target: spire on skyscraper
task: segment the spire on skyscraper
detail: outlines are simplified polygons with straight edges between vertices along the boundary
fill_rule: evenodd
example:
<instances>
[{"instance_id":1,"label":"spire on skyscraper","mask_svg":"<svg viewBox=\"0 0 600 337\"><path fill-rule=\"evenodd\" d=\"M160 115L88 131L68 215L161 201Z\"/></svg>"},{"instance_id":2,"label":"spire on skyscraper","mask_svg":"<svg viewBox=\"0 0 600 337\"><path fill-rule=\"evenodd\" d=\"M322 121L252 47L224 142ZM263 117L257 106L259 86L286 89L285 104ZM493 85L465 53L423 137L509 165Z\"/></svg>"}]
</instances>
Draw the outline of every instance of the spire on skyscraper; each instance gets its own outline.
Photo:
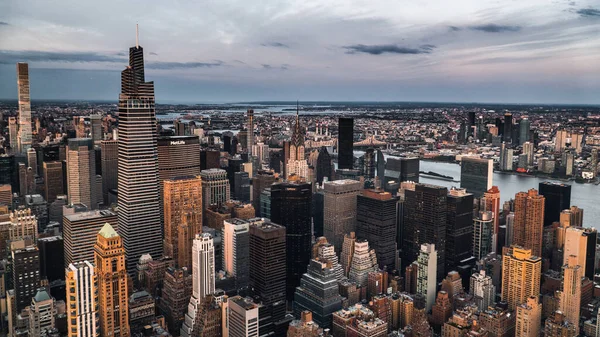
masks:
<instances>
[{"instance_id":1,"label":"spire on skyscraper","mask_svg":"<svg viewBox=\"0 0 600 337\"><path fill-rule=\"evenodd\" d=\"M136 25L136 48L139 48L139 28L137 22Z\"/></svg>"}]
</instances>

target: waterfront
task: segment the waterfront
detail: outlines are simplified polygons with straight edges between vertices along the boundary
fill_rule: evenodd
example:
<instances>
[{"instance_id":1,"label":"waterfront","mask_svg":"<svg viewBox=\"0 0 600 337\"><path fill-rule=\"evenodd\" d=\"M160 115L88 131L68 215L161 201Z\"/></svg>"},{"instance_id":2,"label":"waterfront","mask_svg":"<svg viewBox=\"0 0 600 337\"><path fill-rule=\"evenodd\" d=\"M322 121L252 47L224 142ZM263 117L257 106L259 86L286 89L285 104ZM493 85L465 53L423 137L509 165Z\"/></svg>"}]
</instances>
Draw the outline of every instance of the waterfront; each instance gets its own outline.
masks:
<instances>
[{"instance_id":1,"label":"waterfront","mask_svg":"<svg viewBox=\"0 0 600 337\"><path fill-rule=\"evenodd\" d=\"M584 209L584 225L596 228L600 230L600 204L600 186L592 184L580 184L573 182L568 182L572 186L571 197L571 205L577 206ZM533 188L538 189L540 182L549 181L561 182L561 181L530 176L526 176L498 173L494 173L493 178L493 184L499 187L501 196L501 202L513 199L516 193ZM432 171L440 174L454 177L455 180L460 180L460 165L453 163L446 163L420 160L420 171ZM450 188L453 186L460 186L460 183L428 178L421 176L419 182L433 184Z\"/></svg>"}]
</instances>

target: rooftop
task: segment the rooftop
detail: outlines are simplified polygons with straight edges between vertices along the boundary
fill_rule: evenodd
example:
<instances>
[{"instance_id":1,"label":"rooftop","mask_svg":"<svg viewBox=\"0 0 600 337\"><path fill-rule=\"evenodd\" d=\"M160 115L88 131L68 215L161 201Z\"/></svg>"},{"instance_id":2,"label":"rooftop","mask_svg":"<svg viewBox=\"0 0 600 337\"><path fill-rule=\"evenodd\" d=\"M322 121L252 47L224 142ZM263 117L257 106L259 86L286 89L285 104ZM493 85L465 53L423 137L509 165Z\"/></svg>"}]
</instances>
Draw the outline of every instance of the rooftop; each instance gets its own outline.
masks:
<instances>
[{"instance_id":1,"label":"rooftop","mask_svg":"<svg viewBox=\"0 0 600 337\"><path fill-rule=\"evenodd\" d=\"M104 225L98 234L106 238L110 238L117 237L119 236L112 226L108 223L105 223Z\"/></svg>"}]
</instances>

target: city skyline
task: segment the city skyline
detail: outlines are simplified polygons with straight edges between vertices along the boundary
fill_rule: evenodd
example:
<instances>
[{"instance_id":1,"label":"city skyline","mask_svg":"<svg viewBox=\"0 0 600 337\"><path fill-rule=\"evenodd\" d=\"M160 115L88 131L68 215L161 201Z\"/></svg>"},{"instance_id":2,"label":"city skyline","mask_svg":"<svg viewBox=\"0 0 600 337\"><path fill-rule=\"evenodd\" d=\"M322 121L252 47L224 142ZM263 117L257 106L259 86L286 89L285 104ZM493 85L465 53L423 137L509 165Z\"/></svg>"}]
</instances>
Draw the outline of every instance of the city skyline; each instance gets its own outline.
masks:
<instances>
[{"instance_id":1,"label":"city skyline","mask_svg":"<svg viewBox=\"0 0 600 337\"><path fill-rule=\"evenodd\" d=\"M235 1L217 4L178 4L167 8L158 2L136 10L137 17L121 17L133 4L109 4L91 11L83 6L69 6L69 15L63 14L68 4L50 6L9 1L0 7L0 28L3 44L0 56L0 95L2 99L16 99L14 62L30 62L32 99L51 99L116 100L115 93L119 84L118 72L127 61L123 48L134 44L134 24L140 23L140 44L146 48L147 76L156 82L157 102L195 103L293 99L338 101L353 100L397 101L532 103L599 104L596 93L600 85L597 75L600 65L592 51L600 47L596 26L600 19L600 11L592 1L562 2L529 1L523 4L497 4L490 1L463 0L456 4L399 4L387 1L367 2L297 2L248 4Z\"/></svg>"}]
</instances>

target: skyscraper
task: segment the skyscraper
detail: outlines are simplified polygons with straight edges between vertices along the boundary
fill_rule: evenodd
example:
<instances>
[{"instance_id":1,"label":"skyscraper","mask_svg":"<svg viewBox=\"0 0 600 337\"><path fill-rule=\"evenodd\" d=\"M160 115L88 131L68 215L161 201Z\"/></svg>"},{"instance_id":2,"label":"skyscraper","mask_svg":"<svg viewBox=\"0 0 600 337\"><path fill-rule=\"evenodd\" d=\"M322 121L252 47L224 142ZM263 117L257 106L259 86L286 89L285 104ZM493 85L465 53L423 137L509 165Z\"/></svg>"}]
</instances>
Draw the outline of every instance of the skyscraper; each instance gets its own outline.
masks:
<instances>
[{"instance_id":1,"label":"skyscraper","mask_svg":"<svg viewBox=\"0 0 600 337\"><path fill-rule=\"evenodd\" d=\"M338 120L338 169L353 169L353 164L354 160L353 149L354 138L353 134L354 118L341 118L341 116Z\"/></svg>"},{"instance_id":2,"label":"skyscraper","mask_svg":"<svg viewBox=\"0 0 600 337\"><path fill-rule=\"evenodd\" d=\"M532 296L527 298L527 301L517 306L516 315L517 313L515 335L517 337L522 337L539 336L541 326L542 306L539 302L539 296Z\"/></svg>"},{"instance_id":3,"label":"skyscraper","mask_svg":"<svg viewBox=\"0 0 600 337\"><path fill-rule=\"evenodd\" d=\"M402 249L402 262L404 267L416 260L420 252L421 244L430 243L434 243L437 251L437 279L440 280L445 276L445 271L447 220L447 196L448 192L447 188L439 186L426 184L416 184L414 191L409 189L405 190L405 200L403 218L402 236L403 240Z\"/></svg>"},{"instance_id":4,"label":"skyscraper","mask_svg":"<svg viewBox=\"0 0 600 337\"><path fill-rule=\"evenodd\" d=\"M360 239L364 239L370 242L371 246L375 250L380 268L392 270L395 265L397 248L396 243L397 228L396 221L396 204L399 199L394 197L388 192L384 192L381 190L364 190L362 194L357 196L356 236Z\"/></svg>"},{"instance_id":5,"label":"skyscraper","mask_svg":"<svg viewBox=\"0 0 600 337\"><path fill-rule=\"evenodd\" d=\"M64 253L65 267L69 267L69 264L84 261L94 261L94 244L97 240L97 234L107 222L112 226L117 226L118 222L117 214L109 210L93 211L76 212L71 214L65 214L63 218Z\"/></svg>"},{"instance_id":6,"label":"skyscraper","mask_svg":"<svg viewBox=\"0 0 600 337\"><path fill-rule=\"evenodd\" d=\"M40 284L40 272L39 251L36 246L27 246L24 241L20 241L11 243L11 248L13 283L15 298L15 304L16 312L18 313L31 303L31 299L36 293L36 291Z\"/></svg>"},{"instance_id":7,"label":"skyscraper","mask_svg":"<svg viewBox=\"0 0 600 337\"><path fill-rule=\"evenodd\" d=\"M560 212L570 208L571 194L571 185L546 181L539 184L539 194L543 196L546 200L546 206L544 210L544 219L543 223L545 227L551 226L553 222L560 220Z\"/></svg>"},{"instance_id":8,"label":"skyscraper","mask_svg":"<svg viewBox=\"0 0 600 337\"><path fill-rule=\"evenodd\" d=\"M497 186L493 186L489 190L485 192L481 200L480 210L492 212L493 220L494 218L493 232L494 238L492 242L493 247L492 248L493 251L500 251L497 248L497 240L499 229L499 225L500 221L499 216L501 207L500 202L500 192Z\"/></svg>"},{"instance_id":9,"label":"skyscraper","mask_svg":"<svg viewBox=\"0 0 600 337\"><path fill-rule=\"evenodd\" d=\"M223 252L222 257L222 264L225 272L236 278L236 288L240 288L248 286L249 282L249 232L250 222L245 220L235 218L224 221L224 225L222 231L222 236L223 240L222 247Z\"/></svg>"},{"instance_id":10,"label":"skyscraper","mask_svg":"<svg viewBox=\"0 0 600 337\"><path fill-rule=\"evenodd\" d=\"M374 272L378 270L377 259L375 251L369 248L369 243L365 240L356 240L354 243L354 249L348 274L349 280L355 283L360 287L367 287L368 283L368 277L369 273Z\"/></svg>"},{"instance_id":11,"label":"skyscraper","mask_svg":"<svg viewBox=\"0 0 600 337\"><path fill-rule=\"evenodd\" d=\"M118 140L112 139L114 140L103 140L100 142L101 150L102 183L103 204L109 206L109 190L116 190L118 187Z\"/></svg>"},{"instance_id":12,"label":"skyscraper","mask_svg":"<svg viewBox=\"0 0 600 337\"><path fill-rule=\"evenodd\" d=\"M11 153L18 153L19 151L18 130L18 126L16 117L9 117L8 119L9 135L9 140L11 149Z\"/></svg>"},{"instance_id":13,"label":"skyscraper","mask_svg":"<svg viewBox=\"0 0 600 337\"><path fill-rule=\"evenodd\" d=\"M493 231L493 216L491 212L487 211L484 212L480 211L478 217L473 220L474 226L473 224L474 229L472 233L473 237L473 255L477 261L483 258L493 251L492 243Z\"/></svg>"},{"instance_id":14,"label":"skyscraper","mask_svg":"<svg viewBox=\"0 0 600 337\"><path fill-rule=\"evenodd\" d=\"M31 106L30 99L30 87L28 65L27 63L17 63L17 73L18 99L19 115L18 122L19 126L18 131L18 148L21 153L26 153L28 149L32 146ZM13 144L10 145L15 148Z\"/></svg>"},{"instance_id":15,"label":"skyscraper","mask_svg":"<svg viewBox=\"0 0 600 337\"><path fill-rule=\"evenodd\" d=\"M250 275L250 285L255 291L260 298L262 307L265 308L260 311L267 314L260 318L259 332L260 336L269 334L277 330L276 327L277 323L284 319L286 311L285 305L286 297L286 234L285 227L273 223L267 220L250 223Z\"/></svg>"},{"instance_id":16,"label":"skyscraper","mask_svg":"<svg viewBox=\"0 0 600 337\"><path fill-rule=\"evenodd\" d=\"M260 170L252 177L252 204L256 212L257 217L265 217L270 218L270 213L269 216L262 214L262 209L261 204L260 197L263 191L268 188L275 182L276 178L273 172Z\"/></svg>"},{"instance_id":17,"label":"skyscraper","mask_svg":"<svg viewBox=\"0 0 600 337\"><path fill-rule=\"evenodd\" d=\"M133 273L140 256L147 253L151 254L154 259L160 258L162 254L162 237L159 196L159 184L157 144L154 86L154 82L145 82L144 69L143 49L138 43L136 34L136 46L129 49L129 65L121 74L121 92L119 98L119 113L118 120L119 126L118 149L119 154L118 167L118 185L119 225L118 229L121 236L126 254L126 270Z\"/></svg>"},{"instance_id":18,"label":"skyscraper","mask_svg":"<svg viewBox=\"0 0 600 337\"><path fill-rule=\"evenodd\" d=\"M121 238L108 222L98 233L96 243L94 247L95 253L95 267L98 283L98 294L100 332L102 336L130 337L127 286L128 278L125 266L125 248Z\"/></svg>"},{"instance_id":19,"label":"skyscraper","mask_svg":"<svg viewBox=\"0 0 600 337\"><path fill-rule=\"evenodd\" d=\"M215 206L219 207L227 201L230 200L230 186L226 171L222 169L209 169L201 171L200 175L202 179L202 190L203 196L202 200L203 204L203 213L211 206Z\"/></svg>"},{"instance_id":20,"label":"skyscraper","mask_svg":"<svg viewBox=\"0 0 600 337\"><path fill-rule=\"evenodd\" d=\"M228 323L227 334L223 334L226 336L233 337L259 337L259 308L257 304L253 303L250 298L243 298L240 296L234 296L227 300L226 318Z\"/></svg>"},{"instance_id":21,"label":"skyscraper","mask_svg":"<svg viewBox=\"0 0 600 337\"><path fill-rule=\"evenodd\" d=\"M84 204L90 209L96 209L98 206L98 200L96 200L96 178L95 155L93 142L91 138L76 138L68 140L67 161L67 180L69 204Z\"/></svg>"},{"instance_id":22,"label":"skyscraper","mask_svg":"<svg viewBox=\"0 0 600 337\"><path fill-rule=\"evenodd\" d=\"M63 167L61 161L53 161L51 162L43 162L43 169L45 197L46 201L50 204L56 200L57 195L61 195L64 194L63 185Z\"/></svg>"},{"instance_id":23,"label":"skyscraper","mask_svg":"<svg viewBox=\"0 0 600 337\"><path fill-rule=\"evenodd\" d=\"M189 303L187 313L181 331L181 336L191 336L199 332L199 328L202 311L202 304L205 297L215 293L215 271L214 244L213 239L209 233L203 234L197 234L193 241L192 264L192 296Z\"/></svg>"},{"instance_id":24,"label":"skyscraper","mask_svg":"<svg viewBox=\"0 0 600 337\"><path fill-rule=\"evenodd\" d=\"M312 259L307 269L307 273L302 277L300 286L296 288L294 306L294 314L296 318L300 317L302 312L307 310L312 312L314 321L321 327L326 328L330 328L332 324L332 314L342 308L342 298L339 293L336 274L335 270L330 263L326 263L316 259Z\"/></svg>"},{"instance_id":25,"label":"skyscraper","mask_svg":"<svg viewBox=\"0 0 600 337\"><path fill-rule=\"evenodd\" d=\"M286 228L286 242L287 260L286 264L287 268L286 295L289 301L293 300L295 289L300 283L300 279L306 271L311 255L311 219L312 191L311 184L300 182L285 182L272 185L271 190L271 220L275 223L280 224Z\"/></svg>"},{"instance_id":26,"label":"skyscraper","mask_svg":"<svg viewBox=\"0 0 600 337\"><path fill-rule=\"evenodd\" d=\"M527 192L520 192L516 194L514 203L515 207L514 230L514 234L513 243L527 249L531 249L532 255L542 257L542 243L544 218L545 200L544 196L538 194L538 190L531 189Z\"/></svg>"},{"instance_id":27,"label":"skyscraper","mask_svg":"<svg viewBox=\"0 0 600 337\"><path fill-rule=\"evenodd\" d=\"M334 245L336 251L342 252L343 235L356 231L357 197L361 187L361 182L353 180L337 180L326 182L323 186L324 211L323 216L323 233L330 243Z\"/></svg>"},{"instance_id":28,"label":"skyscraper","mask_svg":"<svg viewBox=\"0 0 600 337\"><path fill-rule=\"evenodd\" d=\"M169 136L167 137L159 137L157 142L158 148L158 160L159 180L163 181L167 179L185 176L195 176L200 175L200 141L198 136Z\"/></svg>"},{"instance_id":29,"label":"skyscraper","mask_svg":"<svg viewBox=\"0 0 600 337\"><path fill-rule=\"evenodd\" d=\"M325 146L323 146L319 149L319 153L317 158L316 175L316 180L318 184L322 184L325 178L329 181L333 180L332 171L333 173L333 166L331 158Z\"/></svg>"},{"instance_id":30,"label":"skyscraper","mask_svg":"<svg viewBox=\"0 0 600 337\"><path fill-rule=\"evenodd\" d=\"M560 295L560 310L564 313L567 320L575 325L577 333L579 330L579 323L582 298L582 279L584 276L584 268L580 265L577 257L573 255L569 255L565 261L565 263L562 267L562 272L563 278L562 287Z\"/></svg>"},{"instance_id":31,"label":"skyscraper","mask_svg":"<svg viewBox=\"0 0 600 337\"><path fill-rule=\"evenodd\" d=\"M192 267L192 248L194 237L201 232L202 224L202 182L200 176L189 176L164 180L163 185L164 233L164 255L173 258L179 268L185 267L189 269Z\"/></svg>"},{"instance_id":32,"label":"skyscraper","mask_svg":"<svg viewBox=\"0 0 600 337\"><path fill-rule=\"evenodd\" d=\"M492 278L488 275L486 275L486 270L482 270L478 273L475 273L471 276L470 281L470 292L473 296L473 298L478 308L482 311L486 310L489 306L493 305L495 301L496 291L495 287L492 282Z\"/></svg>"},{"instance_id":33,"label":"skyscraper","mask_svg":"<svg viewBox=\"0 0 600 337\"><path fill-rule=\"evenodd\" d=\"M467 189L468 192L473 194L477 198L481 198L485 192L492 188L493 168L493 159L486 159L463 156L461 160L461 182L460 187Z\"/></svg>"},{"instance_id":34,"label":"skyscraper","mask_svg":"<svg viewBox=\"0 0 600 337\"><path fill-rule=\"evenodd\" d=\"M417 259L418 268L417 277L417 294L422 295L426 300L426 311L430 311L435 301L437 281L436 281L438 257L437 256L437 252L434 244L423 244Z\"/></svg>"},{"instance_id":35,"label":"skyscraper","mask_svg":"<svg viewBox=\"0 0 600 337\"><path fill-rule=\"evenodd\" d=\"M286 164L286 172L287 176L285 178L295 174L299 177L308 178L308 165L305 156L305 135L306 131L305 128L300 125L299 116L299 111L297 110L296 120L294 125L289 148L289 158Z\"/></svg>"},{"instance_id":36,"label":"skyscraper","mask_svg":"<svg viewBox=\"0 0 600 337\"><path fill-rule=\"evenodd\" d=\"M530 129L531 123L527 117L523 117L519 122L519 145L523 145L525 142L529 142L530 140Z\"/></svg>"},{"instance_id":37,"label":"skyscraper","mask_svg":"<svg viewBox=\"0 0 600 337\"><path fill-rule=\"evenodd\" d=\"M528 297L539 295L541 272L541 266L542 262L540 257L532 255L532 250L516 246L508 248L504 248L502 259L502 277L501 300L508 303L508 309L515 310L518 305L525 303Z\"/></svg>"},{"instance_id":38,"label":"skyscraper","mask_svg":"<svg viewBox=\"0 0 600 337\"><path fill-rule=\"evenodd\" d=\"M446 271L456 270L464 261L473 255L473 247L471 243L473 232L473 204L474 196L464 189L452 188L447 195L446 230L446 234L445 265Z\"/></svg>"},{"instance_id":39,"label":"skyscraper","mask_svg":"<svg viewBox=\"0 0 600 337\"><path fill-rule=\"evenodd\" d=\"M252 148L254 144L254 113L253 109L248 109L247 112L247 129L248 127L247 143L246 147L247 147L250 159L252 155L256 155L252 153Z\"/></svg>"},{"instance_id":40,"label":"skyscraper","mask_svg":"<svg viewBox=\"0 0 600 337\"><path fill-rule=\"evenodd\" d=\"M507 143L511 143L512 141L512 127L513 125L512 114L508 112L507 111L504 115L504 124L503 137L503 141Z\"/></svg>"},{"instance_id":41,"label":"skyscraper","mask_svg":"<svg viewBox=\"0 0 600 337\"><path fill-rule=\"evenodd\" d=\"M68 337L99 337L100 330L98 311L98 291L97 276L93 264L87 261L84 261L71 264L66 268L67 304L67 311Z\"/></svg>"}]
</instances>

